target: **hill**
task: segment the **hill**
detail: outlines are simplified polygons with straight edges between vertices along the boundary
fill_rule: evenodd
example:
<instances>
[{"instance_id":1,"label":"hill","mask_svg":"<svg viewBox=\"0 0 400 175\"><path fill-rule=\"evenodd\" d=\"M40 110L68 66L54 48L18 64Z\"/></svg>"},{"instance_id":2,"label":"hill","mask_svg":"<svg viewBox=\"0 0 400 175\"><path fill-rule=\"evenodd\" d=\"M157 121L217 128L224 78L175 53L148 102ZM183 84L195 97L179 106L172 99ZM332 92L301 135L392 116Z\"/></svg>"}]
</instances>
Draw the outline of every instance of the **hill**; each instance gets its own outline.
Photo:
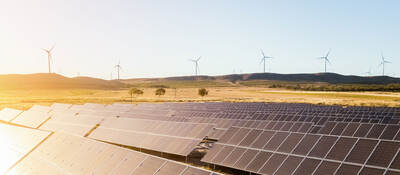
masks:
<instances>
[{"instance_id":1,"label":"hill","mask_svg":"<svg viewBox=\"0 0 400 175\"><path fill-rule=\"evenodd\" d=\"M0 89L5 89L9 90L10 89L14 90L31 89L115 89L123 87L124 84L118 81L110 81L101 79L86 77L80 77L70 78L57 74L40 73L38 74L16 74L0 75Z\"/></svg>"},{"instance_id":2,"label":"hill","mask_svg":"<svg viewBox=\"0 0 400 175\"><path fill-rule=\"evenodd\" d=\"M217 76L183 76L175 77L159 78L137 79L127 79L122 81L127 83L144 82L154 82L177 81L191 81L195 80L202 81L215 81L217 80L222 81L226 81L234 83L241 81L265 80L269 81L292 82L315 83L343 84L395 84L400 83L400 78L396 78L387 76L368 76L368 77L349 75L344 75L333 73L327 73L305 74L288 74L266 73L254 73L250 74L236 74Z\"/></svg>"}]
</instances>

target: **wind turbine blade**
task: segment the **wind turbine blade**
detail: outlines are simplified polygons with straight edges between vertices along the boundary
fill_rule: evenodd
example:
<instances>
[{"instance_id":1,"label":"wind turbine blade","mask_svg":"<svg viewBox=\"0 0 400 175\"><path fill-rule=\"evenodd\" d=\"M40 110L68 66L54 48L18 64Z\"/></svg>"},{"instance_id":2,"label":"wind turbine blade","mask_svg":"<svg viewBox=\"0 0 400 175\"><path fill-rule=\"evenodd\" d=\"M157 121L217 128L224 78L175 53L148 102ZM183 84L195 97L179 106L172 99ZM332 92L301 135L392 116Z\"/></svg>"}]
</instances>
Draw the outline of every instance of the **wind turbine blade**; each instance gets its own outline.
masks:
<instances>
[{"instance_id":1,"label":"wind turbine blade","mask_svg":"<svg viewBox=\"0 0 400 175\"><path fill-rule=\"evenodd\" d=\"M262 49L260 49L260 50L262 54L263 58L265 58L265 55Z\"/></svg>"},{"instance_id":2,"label":"wind turbine blade","mask_svg":"<svg viewBox=\"0 0 400 175\"><path fill-rule=\"evenodd\" d=\"M201 59L201 55L200 57L195 61L199 61Z\"/></svg>"},{"instance_id":3,"label":"wind turbine blade","mask_svg":"<svg viewBox=\"0 0 400 175\"><path fill-rule=\"evenodd\" d=\"M265 58L262 58L260 64L264 63L262 62L265 61Z\"/></svg>"},{"instance_id":4,"label":"wind turbine blade","mask_svg":"<svg viewBox=\"0 0 400 175\"><path fill-rule=\"evenodd\" d=\"M391 63L393 62L387 61L385 59L384 63Z\"/></svg>"},{"instance_id":5,"label":"wind turbine blade","mask_svg":"<svg viewBox=\"0 0 400 175\"><path fill-rule=\"evenodd\" d=\"M49 52L49 50L42 48L40 49L44 50L42 51Z\"/></svg>"},{"instance_id":6,"label":"wind turbine blade","mask_svg":"<svg viewBox=\"0 0 400 175\"><path fill-rule=\"evenodd\" d=\"M327 58L329 55L331 51L331 49L329 49L329 50L325 57Z\"/></svg>"},{"instance_id":7,"label":"wind turbine blade","mask_svg":"<svg viewBox=\"0 0 400 175\"><path fill-rule=\"evenodd\" d=\"M332 65L330 61L328 61L330 60L326 58L326 61L331 65Z\"/></svg>"},{"instance_id":8,"label":"wind turbine blade","mask_svg":"<svg viewBox=\"0 0 400 175\"><path fill-rule=\"evenodd\" d=\"M50 52L55 48L55 44L49 49L49 53Z\"/></svg>"}]
</instances>

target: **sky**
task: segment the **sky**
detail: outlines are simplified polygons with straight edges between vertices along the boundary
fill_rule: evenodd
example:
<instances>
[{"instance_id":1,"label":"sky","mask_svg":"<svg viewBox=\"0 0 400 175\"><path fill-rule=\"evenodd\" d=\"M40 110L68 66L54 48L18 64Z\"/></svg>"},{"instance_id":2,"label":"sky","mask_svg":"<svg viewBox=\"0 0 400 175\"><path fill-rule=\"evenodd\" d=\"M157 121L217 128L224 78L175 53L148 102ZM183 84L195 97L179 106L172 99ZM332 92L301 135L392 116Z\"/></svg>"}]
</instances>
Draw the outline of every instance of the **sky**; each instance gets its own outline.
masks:
<instances>
[{"instance_id":1,"label":"sky","mask_svg":"<svg viewBox=\"0 0 400 175\"><path fill-rule=\"evenodd\" d=\"M370 68L373 75L382 75L382 67L379 67L381 53L392 63L385 66L387 75L400 77L400 1L338 0L332 1L310 0L247 0L203 0L199 1L171 0L64 0L5 0L0 2L0 74L22 74L47 72L47 54L40 48L49 48L55 45L53 52L53 70L57 73L70 77L81 75L107 79L116 78L116 70L114 66L120 61L122 67L121 78L164 77L194 75L194 64L188 60L202 56L199 63L201 75L220 75L236 73L246 73L263 72L260 49L273 58L267 61L267 70L274 73L315 73L324 71L324 62L316 58L323 56L331 49L330 59L331 65L328 64L328 71L347 75L366 75Z\"/></svg>"}]
</instances>

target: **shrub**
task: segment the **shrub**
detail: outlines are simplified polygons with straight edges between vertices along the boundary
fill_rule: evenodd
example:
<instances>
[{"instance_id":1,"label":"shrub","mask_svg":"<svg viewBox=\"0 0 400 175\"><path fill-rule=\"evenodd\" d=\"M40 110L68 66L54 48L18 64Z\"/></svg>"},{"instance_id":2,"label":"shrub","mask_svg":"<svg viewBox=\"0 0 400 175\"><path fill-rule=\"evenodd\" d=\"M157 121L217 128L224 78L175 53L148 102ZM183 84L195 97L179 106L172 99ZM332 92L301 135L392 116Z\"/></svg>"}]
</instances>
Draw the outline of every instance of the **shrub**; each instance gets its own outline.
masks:
<instances>
[{"instance_id":1,"label":"shrub","mask_svg":"<svg viewBox=\"0 0 400 175\"><path fill-rule=\"evenodd\" d=\"M158 95L160 98L160 96L165 94L166 92L167 91L163 88L159 88L155 91L155 95Z\"/></svg>"},{"instance_id":2,"label":"shrub","mask_svg":"<svg viewBox=\"0 0 400 175\"><path fill-rule=\"evenodd\" d=\"M207 90L204 88L200 88L198 91L198 95L202 96L203 97L207 95L208 95L208 90Z\"/></svg>"}]
</instances>

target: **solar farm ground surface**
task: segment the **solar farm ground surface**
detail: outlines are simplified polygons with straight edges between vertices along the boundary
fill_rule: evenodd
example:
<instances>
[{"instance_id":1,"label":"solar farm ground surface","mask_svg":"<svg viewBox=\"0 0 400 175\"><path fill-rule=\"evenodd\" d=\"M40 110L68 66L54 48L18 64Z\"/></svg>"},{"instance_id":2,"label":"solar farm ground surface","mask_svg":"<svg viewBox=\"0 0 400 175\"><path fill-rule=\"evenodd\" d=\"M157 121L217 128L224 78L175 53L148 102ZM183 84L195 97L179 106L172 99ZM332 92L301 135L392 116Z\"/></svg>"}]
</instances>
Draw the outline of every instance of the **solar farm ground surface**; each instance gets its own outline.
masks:
<instances>
[{"instance_id":1,"label":"solar farm ground surface","mask_svg":"<svg viewBox=\"0 0 400 175\"><path fill-rule=\"evenodd\" d=\"M279 90L274 89L251 87L213 87L209 89L209 95L202 98L197 95L197 88L180 88L176 89L167 88L164 96L159 97L154 94L155 88L144 88L144 95L133 98L134 103L149 102L182 102L205 101L243 102L277 102L321 104L332 105L345 105L368 106L387 106L400 107L400 93L384 92L315 92ZM0 90L0 109L7 107L18 109L28 109L35 104L48 106L56 102L60 103L81 104L88 102L110 104L115 102L126 103L130 103L131 99L128 93L128 89L113 90L70 89L72 90L24 90L18 91Z\"/></svg>"}]
</instances>

